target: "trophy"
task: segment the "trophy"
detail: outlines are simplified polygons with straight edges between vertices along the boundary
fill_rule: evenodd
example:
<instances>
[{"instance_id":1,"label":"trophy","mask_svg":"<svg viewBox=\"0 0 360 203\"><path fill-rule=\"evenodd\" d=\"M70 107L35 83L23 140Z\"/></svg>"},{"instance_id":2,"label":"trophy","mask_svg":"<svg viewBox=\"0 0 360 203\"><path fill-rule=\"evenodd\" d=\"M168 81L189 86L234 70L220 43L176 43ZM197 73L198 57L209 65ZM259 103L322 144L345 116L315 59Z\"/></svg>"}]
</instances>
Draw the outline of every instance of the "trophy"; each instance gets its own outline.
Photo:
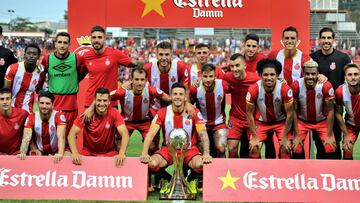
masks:
<instances>
[{"instance_id":1,"label":"trophy","mask_svg":"<svg viewBox=\"0 0 360 203\"><path fill-rule=\"evenodd\" d=\"M167 145L170 149L172 154L173 159L173 163L174 169L172 178L170 182L169 186L164 193L160 193L160 199L183 200L196 200L196 193L191 193L190 191L188 182L185 179L183 171L183 167L184 155L186 151L189 146L189 142L190 138L184 129L177 128L172 130L169 135L169 140Z\"/></svg>"}]
</instances>

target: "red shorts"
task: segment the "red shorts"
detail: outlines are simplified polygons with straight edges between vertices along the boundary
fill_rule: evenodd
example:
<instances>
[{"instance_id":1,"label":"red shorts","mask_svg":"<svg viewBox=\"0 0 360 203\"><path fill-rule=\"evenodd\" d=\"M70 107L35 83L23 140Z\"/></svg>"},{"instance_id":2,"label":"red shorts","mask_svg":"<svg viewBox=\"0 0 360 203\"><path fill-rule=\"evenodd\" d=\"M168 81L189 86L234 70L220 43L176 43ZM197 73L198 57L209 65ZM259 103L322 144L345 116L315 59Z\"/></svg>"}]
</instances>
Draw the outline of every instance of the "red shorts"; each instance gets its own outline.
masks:
<instances>
[{"instance_id":1,"label":"red shorts","mask_svg":"<svg viewBox=\"0 0 360 203\"><path fill-rule=\"evenodd\" d=\"M228 127L229 131L228 132L228 139L234 139L241 140L242 136L247 135L249 139L249 133L247 121L244 121L234 117L230 116L227 127Z\"/></svg>"},{"instance_id":2,"label":"red shorts","mask_svg":"<svg viewBox=\"0 0 360 203\"><path fill-rule=\"evenodd\" d=\"M197 155L201 155L200 151L199 150L196 146L193 146L186 150L184 157L184 166L188 166L188 165L192 158L196 156ZM161 156L167 161L168 165L174 164L173 163L173 159L170 148L166 146L163 146L160 150L156 151L155 154L159 154Z\"/></svg>"},{"instance_id":3,"label":"red shorts","mask_svg":"<svg viewBox=\"0 0 360 203\"><path fill-rule=\"evenodd\" d=\"M114 150L104 153L95 153L90 151L85 148L83 148L80 154L86 156L92 156L107 157L112 157L118 155L119 153L118 151Z\"/></svg>"},{"instance_id":4,"label":"red shorts","mask_svg":"<svg viewBox=\"0 0 360 203\"><path fill-rule=\"evenodd\" d=\"M318 134L321 141L326 141L327 137L327 122L326 120L315 123L309 123L300 119L298 119L298 127L299 135L303 142L306 138L306 137L310 130L317 133ZM332 137L334 137L334 135L332 132Z\"/></svg>"},{"instance_id":5,"label":"red shorts","mask_svg":"<svg viewBox=\"0 0 360 203\"><path fill-rule=\"evenodd\" d=\"M132 122L125 122L125 124L129 132L129 136L130 135L132 134L134 130L138 130L142 135L142 136L144 140L146 133L147 135L149 128L150 130L151 121L146 121L142 122L138 122L140 123Z\"/></svg>"},{"instance_id":6,"label":"red shorts","mask_svg":"<svg viewBox=\"0 0 360 203\"><path fill-rule=\"evenodd\" d=\"M262 142L266 140L268 136L268 132L272 131L276 134L277 138L279 141L282 140L284 131L285 129L285 121L286 120L274 123L268 123L257 121L256 122L256 133L260 142ZM287 135L288 139L290 139L292 138L292 134L290 133ZM250 139L252 139L252 134L251 137Z\"/></svg>"},{"instance_id":7,"label":"red shorts","mask_svg":"<svg viewBox=\"0 0 360 203\"><path fill-rule=\"evenodd\" d=\"M220 124L212 126L206 126L206 129L208 133L209 138L218 130L223 129L227 129L227 127L225 123L221 123L223 124Z\"/></svg>"},{"instance_id":8,"label":"red shorts","mask_svg":"<svg viewBox=\"0 0 360 203\"><path fill-rule=\"evenodd\" d=\"M347 129L348 133L348 135L354 143L355 143L357 139L360 132L360 127L353 126L346 124Z\"/></svg>"}]
</instances>

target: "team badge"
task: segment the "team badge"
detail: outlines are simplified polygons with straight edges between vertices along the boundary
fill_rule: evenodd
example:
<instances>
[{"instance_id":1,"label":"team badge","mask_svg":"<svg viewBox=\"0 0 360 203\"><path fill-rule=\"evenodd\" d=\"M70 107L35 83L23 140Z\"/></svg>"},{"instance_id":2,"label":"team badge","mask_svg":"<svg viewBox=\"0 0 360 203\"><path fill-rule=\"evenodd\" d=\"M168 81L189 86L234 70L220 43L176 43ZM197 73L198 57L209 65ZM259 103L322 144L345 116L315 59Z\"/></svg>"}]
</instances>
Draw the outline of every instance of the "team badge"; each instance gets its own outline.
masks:
<instances>
[{"instance_id":1,"label":"team badge","mask_svg":"<svg viewBox=\"0 0 360 203\"><path fill-rule=\"evenodd\" d=\"M330 96L334 96L334 89L332 88L330 88L328 93L329 93Z\"/></svg>"},{"instance_id":2,"label":"team badge","mask_svg":"<svg viewBox=\"0 0 360 203\"><path fill-rule=\"evenodd\" d=\"M109 58L106 58L105 63L105 65L109 66L110 65L110 61Z\"/></svg>"},{"instance_id":3,"label":"team badge","mask_svg":"<svg viewBox=\"0 0 360 203\"><path fill-rule=\"evenodd\" d=\"M20 127L18 123L15 123L14 128L16 130L18 130Z\"/></svg>"},{"instance_id":4,"label":"team badge","mask_svg":"<svg viewBox=\"0 0 360 203\"><path fill-rule=\"evenodd\" d=\"M171 82L176 82L176 78L173 76L172 75Z\"/></svg>"},{"instance_id":5,"label":"team badge","mask_svg":"<svg viewBox=\"0 0 360 203\"><path fill-rule=\"evenodd\" d=\"M60 115L60 119L62 122L66 122L66 119L64 115Z\"/></svg>"},{"instance_id":6,"label":"team badge","mask_svg":"<svg viewBox=\"0 0 360 203\"><path fill-rule=\"evenodd\" d=\"M89 62L89 66L92 66L94 64L91 62Z\"/></svg>"},{"instance_id":7,"label":"team badge","mask_svg":"<svg viewBox=\"0 0 360 203\"><path fill-rule=\"evenodd\" d=\"M32 83L34 85L36 85L38 82L35 78Z\"/></svg>"},{"instance_id":8,"label":"team badge","mask_svg":"<svg viewBox=\"0 0 360 203\"><path fill-rule=\"evenodd\" d=\"M288 97L293 97L293 93L291 89L289 90L288 91Z\"/></svg>"},{"instance_id":9,"label":"team badge","mask_svg":"<svg viewBox=\"0 0 360 203\"><path fill-rule=\"evenodd\" d=\"M295 70L299 70L300 68L300 67L299 63L298 63L294 66Z\"/></svg>"},{"instance_id":10,"label":"team badge","mask_svg":"<svg viewBox=\"0 0 360 203\"><path fill-rule=\"evenodd\" d=\"M109 129L110 127L110 123L108 121L105 126L106 129Z\"/></svg>"},{"instance_id":11,"label":"team badge","mask_svg":"<svg viewBox=\"0 0 360 203\"><path fill-rule=\"evenodd\" d=\"M277 97L275 100L275 103L280 103L281 100L279 100L281 99Z\"/></svg>"},{"instance_id":12,"label":"team badge","mask_svg":"<svg viewBox=\"0 0 360 203\"><path fill-rule=\"evenodd\" d=\"M190 125L190 121L191 120L187 119L186 118L185 125Z\"/></svg>"},{"instance_id":13,"label":"team badge","mask_svg":"<svg viewBox=\"0 0 360 203\"><path fill-rule=\"evenodd\" d=\"M220 101L222 100L222 96L220 95L218 95L217 100Z\"/></svg>"},{"instance_id":14,"label":"team badge","mask_svg":"<svg viewBox=\"0 0 360 203\"><path fill-rule=\"evenodd\" d=\"M332 70L335 70L336 69L336 65L335 62L332 62L330 66L331 71Z\"/></svg>"},{"instance_id":15,"label":"team badge","mask_svg":"<svg viewBox=\"0 0 360 203\"><path fill-rule=\"evenodd\" d=\"M5 65L5 60L2 58L0 58L0 64L1 66Z\"/></svg>"},{"instance_id":16,"label":"team badge","mask_svg":"<svg viewBox=\"0 0 360 203\"><path fill-rule=\"evenodd\" d=\"M55 127L56 126L52 125L51 124L50 131L55 131Z\"/></svg>"},{"instance_id":17,"label":"team badge","mask_svg":"<svg viewBox=\"0 0 360 203\"><path fill-rule=\"evenodd\" d=\"M146 104L149 102L147 98L144 98L143 102Z\"/></svg>"},{"instance_id":18,"label":"team badge","mask_svg":"<svg viewBox=\"0 0 360 203\"><path fill-rule=\"evenodd\" d=\"M317 96L318 99L321 99L322 98L322 94L320 93L318 93Z\"/></svg>"}]
</instances>

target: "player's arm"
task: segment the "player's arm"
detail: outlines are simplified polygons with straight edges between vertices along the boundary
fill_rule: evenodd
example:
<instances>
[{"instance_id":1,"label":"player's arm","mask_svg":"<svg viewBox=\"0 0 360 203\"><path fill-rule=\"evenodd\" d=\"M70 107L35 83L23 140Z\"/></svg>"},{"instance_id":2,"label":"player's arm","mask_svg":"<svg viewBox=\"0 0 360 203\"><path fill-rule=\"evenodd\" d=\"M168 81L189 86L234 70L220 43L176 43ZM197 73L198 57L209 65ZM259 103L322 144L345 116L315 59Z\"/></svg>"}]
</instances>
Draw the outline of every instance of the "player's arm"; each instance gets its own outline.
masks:
<instances>
[{"instance_id":1,"label":"player's arm","mask_svg":"<svg viewBox=\"0 0 360 203\"><path fill-rule=\"evenodd\" d=\"M335 116L334 109L334 100L332 99L327 101L325 101L325 108L327 112L327 126L328 126L327 130L327 134L328 138L332 136L333 126Z\"/></svg>"},{"instance_id":2,"label":"player's arm","mask_svg":"<svg viewBox=\"0 0 360 203\"><path fill-rule=\"evenodd\" d=\"M154 122L151 125L149 130L145 137L144 141L143 148L140 158L140 161L143 163L147 163L151 161L148 153L150 145L158 131L159 131L160 127L160 125Z\"/></svg>"},{"instance_id":3,"label":"player's arm","mask_svg":"<svg viewBox=\"0 0 360 203\"><path fill-rule=\"evenodd\" d=\"M302 139L300 138L298 128L298 120L297 115L300 113L299 104L298 100L294 97L294 103L293 101L294 109L294 117L293 121L294 131L294 139L292 145L293 149L294 148L299 144L303 145Z\"/></svg>"},{"instance_id":4,"label":"player's arm","mask_svg":"<svg viewBox=\"0 0 360 203\"><path fill-rule=\"evenodd\" d=\"M65 146L65 141L66 125L58 125L57 128L58 147L58 151L54 156L54 163L57 163L62 160L64 154Z\"/></svg>"},{"instance_id":5,"label":"player's arm","mask_svg":"<svg viewBox=\"0 0 360 203\"><path fill-rule=\"evenodd\" d=\"M121 137L121 144L120 148L119 153L115 158L116 162L116 166L122 167L121 166L123 165L126 155L125 155L127 148L129 140L129 133L125 125L126 124L122 124L122 125L117 126L117 130Z\"/></svg>"},{"instance_id":6,"label":"player's arm","mask_svg":"<svg viewBox=\"0 0 360 203\"><path fill-rule=\"evenodd\" d=\"M247 101L246 108L246 113L249 129L252 136L252 138L249 142L249 148L250 152L252 152L260 149L261 145L262 144L258 141L258 137L256 131L256 126L254 116L255 108L255 104L251 103L252 102Z\"/></svg>"},{"instance_id":7,"label":"player's arm","mask_svg":"<svg viewBox=\"0 0 360 203\"><path fill-rule=\"evenodd\" d=\"M75 165L81 165L81 157L78 152L78 150L76 144L76 136L80 133L81 129L78 126L74 125L73 125L69 133L68 138L69 147L70 147L72 154L72 160Z\"/></svg>"},{"instance_id":8,"label":"player's arm","mask_svg":"<svg viewBox=\"0 0 360 203\"><path fill-rule=\"evenodd\" d=\"M288 151L289 149L290 151L290 145L288 141L288 135L293 125L294 121L294 106L293 101L289 101L291 102L285 103L285 110L286 114L285 127L284 132L282 136L282 140L280 140L284 143L284 147L286 147Z\"/></svg>"},{"instance_id":9,"label":"player's arm","mask_svg":"<svg viewBox=\"0 0 360 203\"><path fill-rule=\"evenodd\" d=\"M4 83L4 87L7 88L11 88L12 81L5 78Z\"/></svg>"},{"instance_id":10,"label":"player's arm","mask_svg":"<svg viewBox=\"0 0 360 203\"><path fill-rule=\"evenodd\" d=\"M20 154L19 154L16 156L22 160L24 160L26 156L26 154L28 150L32 136L32 128L24 128L22 141L21 143L20 150Z\"/></svg>"},{"instance_id":11,"label":"player's arm","mask_svg":"<svg viewBox=\"0 0 360 203\"><path fill-rule=\"evenodd\" d=\"M163 94L161 98L162 101L170 104L172 102L171 98L168 94L164 93Z\"/></svg>"},{"instance_id":12,"label":"player's arm","mask_svg":"<svg viewBox=\"0 0 360 203\"><path fill-rule=\"evenodd\" d=\"M203 153L202 159L203 163L211 163L212 159L212 157L210 155L210 144L208 136L206 129L205 124L196 124L196 128L198 135L199 133L200 140L202 145Z\"/></svg>"}]
</instances>

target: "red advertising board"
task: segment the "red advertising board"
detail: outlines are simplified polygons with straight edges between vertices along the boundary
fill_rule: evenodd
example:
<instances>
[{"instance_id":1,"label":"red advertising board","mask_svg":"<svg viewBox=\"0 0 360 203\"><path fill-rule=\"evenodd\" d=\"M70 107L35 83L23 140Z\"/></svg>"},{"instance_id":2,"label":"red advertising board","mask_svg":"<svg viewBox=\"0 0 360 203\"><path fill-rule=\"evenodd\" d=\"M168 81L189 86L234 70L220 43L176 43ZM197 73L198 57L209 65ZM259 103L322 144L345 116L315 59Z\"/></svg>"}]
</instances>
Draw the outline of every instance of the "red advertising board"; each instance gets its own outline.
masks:
<instances>
[{"instance_id":1,"label":"red advertising board","mask_svg":"<svg viewBox=\"0 0 360 203\"><path fill-rule=\"evenodd\" d=\"M124 165L121 168L115 167L114 157L82 157L82 166L76 166L72 164L70 157L65 157L59 164L54 164L52 158L44 156L40 157L30 156L23 160L18 159L14 156L0 156L0 199L51 199L98 200L130 200L145 201L147 198L147 165L141 164L138 158L127 158Z\"/></svg>"},{"instance_id":2,"label":"red advertising board","mask_svg":"<svg viewBox=\"0 0 360 203\"><path fill-rule=\"evenodd\" d=\"M231 202L340 202L344 202L348 203L355 202L359 202L360 188L360 161L330 160L262 160L240 159L215 159L212 164L204 165L203 200L208 202L212 201Z\"/></svg>"}]
</instances>

